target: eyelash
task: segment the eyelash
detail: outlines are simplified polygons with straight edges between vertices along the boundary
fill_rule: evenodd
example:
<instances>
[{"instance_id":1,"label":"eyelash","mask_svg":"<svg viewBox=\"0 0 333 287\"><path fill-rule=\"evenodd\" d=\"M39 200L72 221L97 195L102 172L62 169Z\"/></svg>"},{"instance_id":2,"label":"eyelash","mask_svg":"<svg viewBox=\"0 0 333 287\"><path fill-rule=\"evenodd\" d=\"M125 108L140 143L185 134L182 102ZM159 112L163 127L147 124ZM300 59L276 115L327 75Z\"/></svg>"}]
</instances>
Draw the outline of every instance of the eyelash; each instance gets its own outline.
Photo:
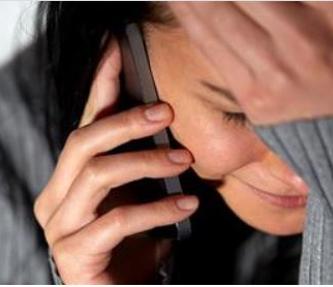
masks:
<instances>
[{"instance_id":1,"label":"eyelash","mask_svg":"<svg viewBox=\"0 0 333 287\"><path fill-rule=\"evenodd\" d=\"M242 113L235 113L227 112L223 112L223 117L226 122L232 122L239 125L244 126L247 120L246 115Z\"/></svg>"}]
</instances>

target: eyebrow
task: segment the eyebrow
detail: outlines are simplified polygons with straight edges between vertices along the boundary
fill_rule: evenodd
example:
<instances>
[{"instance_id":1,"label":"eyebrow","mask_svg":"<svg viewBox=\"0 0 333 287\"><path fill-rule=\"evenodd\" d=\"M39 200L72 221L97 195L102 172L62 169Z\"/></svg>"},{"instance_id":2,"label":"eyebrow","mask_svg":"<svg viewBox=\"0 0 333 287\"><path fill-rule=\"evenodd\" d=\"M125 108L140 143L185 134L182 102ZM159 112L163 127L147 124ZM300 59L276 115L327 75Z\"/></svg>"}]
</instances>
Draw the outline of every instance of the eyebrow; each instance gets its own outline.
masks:
<instances>
[{"instance_id":1,"label":"eyebrow","mask_svg":"<svg viewBox=\"0 0 333 287\"><path fill-rule=\"evenodd\" d=\"M202 80L201 79L201 84L210 90L214 92L219 94L219 95L223 96L229 100L236 104L238 104L237 100L236 99L230 91L224 88L216 86L206 81Z\"/></svg>"}]
</instances>

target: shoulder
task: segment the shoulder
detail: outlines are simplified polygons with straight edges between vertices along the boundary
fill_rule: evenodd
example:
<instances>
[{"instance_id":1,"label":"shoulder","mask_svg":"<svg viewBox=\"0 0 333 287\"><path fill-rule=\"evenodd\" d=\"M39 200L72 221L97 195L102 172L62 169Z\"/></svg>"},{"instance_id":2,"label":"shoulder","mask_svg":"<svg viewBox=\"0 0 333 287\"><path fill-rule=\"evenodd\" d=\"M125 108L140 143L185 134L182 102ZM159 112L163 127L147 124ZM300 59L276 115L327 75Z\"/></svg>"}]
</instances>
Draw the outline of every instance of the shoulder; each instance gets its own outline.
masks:
<instances>
[{"instance_id":1,"label":"shoulder","mask_svg":"<svg viewBox=\"0 0 333 287\"><path fill-rule=\"evenodd\" d=\"M46 181L53 167L52 155L47 136L47 122L45 110L45 99L47 91L46 82L39 69L40 65L37 57L38 47L37 43L33 43L28 47L18 54L8 63L0 69L0 149L8 162L7 167L10 166L13 172L27 184L27 188L34 194L38 193L42 186Z\"/></svg>"},{"instance_id":2,"label":"shoulder","mask_svg":"<svg viewBox=\"0 0 333 287\"><path fill-rule=\"evenodd\" d=\"M0 271L0 282L6 282L10 284L49 284L50 282L47 260L47 252L45 244L41 240L39 230L32 211L34 198L41 191L53 168L53 162L51 150L48 143L46 133L46 119L43 110L43 97L45 93L45 85L39 73L36 58L36 47L33 43L4 66L0 68L0 209L0 223L1 229L0 236L1 240L0 249L2 260Z\"/></svg>"}]
</instances>

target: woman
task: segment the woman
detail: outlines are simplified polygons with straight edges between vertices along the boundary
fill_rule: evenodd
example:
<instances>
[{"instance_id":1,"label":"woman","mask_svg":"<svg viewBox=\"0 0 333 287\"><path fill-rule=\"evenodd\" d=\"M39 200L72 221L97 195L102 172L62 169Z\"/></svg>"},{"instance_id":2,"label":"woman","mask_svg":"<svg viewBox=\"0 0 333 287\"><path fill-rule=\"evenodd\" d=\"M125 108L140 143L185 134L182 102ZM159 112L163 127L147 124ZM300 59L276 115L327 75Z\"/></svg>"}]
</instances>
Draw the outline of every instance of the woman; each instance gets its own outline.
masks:
<instances>
[{"instance_id":1,"label":"woman","mask_svg":"<svg viewBox=\"0 0 333 287\"><path fill-rule=\"evenodd\" d=\"M219 271L221 282L236 280L227 274L235 271L235 266L239 266L239 277L247 278L247 283L273 280L280 273L275 269L269 278L244 275L246 267L232 261L242 261L243 251L249 258L249 252L239 246L255 232L251 228L243 225L226 210L219 198L223 198L225 202L238 217L254 228L272 235L291 235L301 233L303 228L307 190L306 184L255 135L241 110L223 90L224 83L187 38L186 34L163 4L147 3L133 4L128 10L125 4L85 4L79 7L72 4L49 4L49 15L48 32L54 41L49 43L52 49L59 44L59 54L52 54L59 64L55 77L60 103L71 110L63 115L63 138L69 137L65 140L55 171L35 204L35 214L44 231L59 273L65 283L105 284L116 283L141 283L154 281L161 263L169 262L172 245L169 240L158 240L141 234L155 227L173 224L191 216L200 206L197 216L198 228L194 230L192 247L205 243L215 242L211 247L204 246L203 251L219 252L219 242L204 232L220 229L222 233L231 233L221 250L230 249L225 262L215 268ZM120 39L125 27L130 21L141 24L158 93L163 103L138 107L124 111L119 110L117 103L121 101L120 74L122 69ZM190 168L194 171L193 177L200 189L195 195L173 196L154 202L138 203L123 185L146 177L157 178L177 175ZM132 140L150 136L169 126L174 138L185 148L176 150L160 149L111 154L105 154ZM180 243L175 253L173 271L176 275L174 282L186 280L176 274L188 263L184 260L194 249L177 258L177 252L181 254L192 242ZM244 262L257 262L257 267L265 268L264 260L244 258ZM194 268L187 268L194 278L201 278L193 273ZM284 281L286 274L280 275L280 282ZM75 43L78 38L87 41ZM205 224L213 226L210 230ZM220 218L213 218L219 213Z\"/></svg>"}]
</instances>

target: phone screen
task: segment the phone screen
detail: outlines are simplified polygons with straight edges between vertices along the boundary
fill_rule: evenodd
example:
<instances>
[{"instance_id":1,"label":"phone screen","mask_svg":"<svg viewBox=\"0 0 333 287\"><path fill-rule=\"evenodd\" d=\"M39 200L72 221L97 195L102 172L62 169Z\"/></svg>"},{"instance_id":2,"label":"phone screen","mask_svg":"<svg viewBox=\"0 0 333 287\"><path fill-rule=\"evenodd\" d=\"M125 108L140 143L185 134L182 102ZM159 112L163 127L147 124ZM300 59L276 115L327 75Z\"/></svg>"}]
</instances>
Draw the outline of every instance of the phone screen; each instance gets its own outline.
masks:
<instances>
[{"instance_id":1,"label":"phone screen","mask_svg":"<svg viewBox=\"0 0 333 287\"><path fill-rule=\"evenodd\" d=\"M121 41L123 72L121 76L121 100L119 104L119 108L124 110L135 106L159 101L154 82L150 68L149 61L140 29L135 23L127 25L125 36ZM146 179L142 181L142 193L143 201L150 201L170 195L179 194L183 194L183 187L179 176L160 179ZM134 141L122 147L122 150L133 150L133 146L137 150L152 149L158 147L167 147L176 148L182 146L173 138L169 129L165 129L154 136ZM189 219L185 220L167 228L159 228L151 232L156 236L171 238L175 238L181 240L188 238L191 234L191 224Z\"/></svg>"}]
</instances>

